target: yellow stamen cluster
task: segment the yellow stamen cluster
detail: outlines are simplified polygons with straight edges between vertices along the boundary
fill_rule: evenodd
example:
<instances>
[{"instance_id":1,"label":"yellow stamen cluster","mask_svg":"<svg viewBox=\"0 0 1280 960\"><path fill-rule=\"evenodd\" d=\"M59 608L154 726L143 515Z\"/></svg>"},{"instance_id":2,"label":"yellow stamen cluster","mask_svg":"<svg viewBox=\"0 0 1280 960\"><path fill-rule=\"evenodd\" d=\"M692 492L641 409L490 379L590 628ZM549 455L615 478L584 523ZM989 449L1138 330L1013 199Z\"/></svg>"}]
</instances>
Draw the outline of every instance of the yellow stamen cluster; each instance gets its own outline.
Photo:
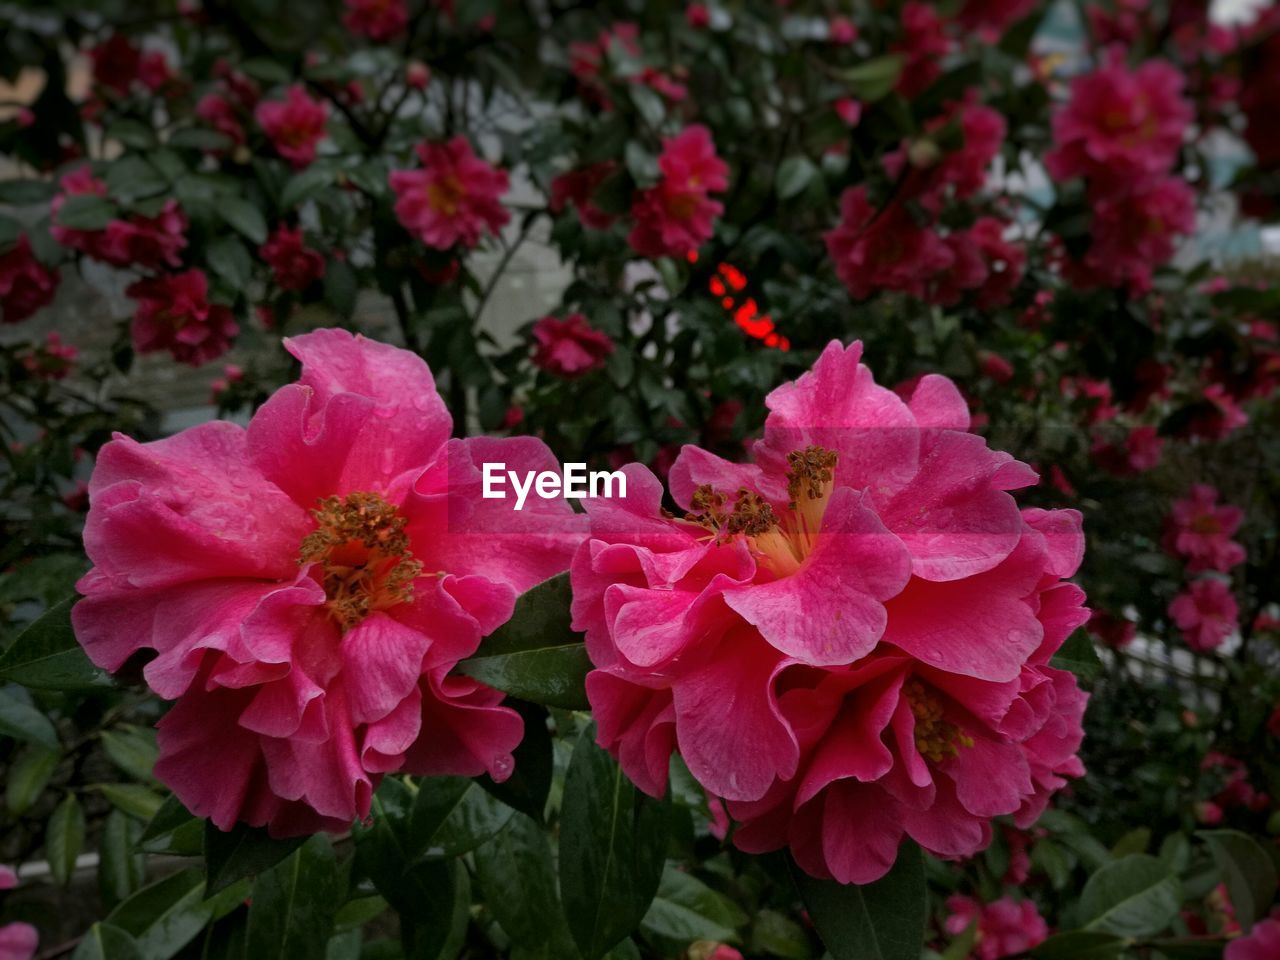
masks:
<instances>
[{"instance_id":1,"label":"yellow stamen cluster","mask_svg":"<svg viewBox=\"0 0 1280 960\"><path fill-rule=\"evenodd\" d=\"M973 747L974 741L957 726L943 718L943 708L940 698L928 689L917 679L910 679L903 685L903 692L915 718L915 744L918 751L925 759L935 763L958 756L960 747Z\"/></svg>"},{"instance_id":2,"label":"yellow stamen cluster","mask_svg":"<svg viewBox=\"0 0 1280 960\"><path fill-rule=\"evenodd\" d=\"M793 510L802 498L817 499L824 497L828 491L828 486L833 482L837 456L835 452L815 445L799 451L793 451L788 454L788 494L792 502Z\"/></svg>"},{"instance_id":3,"label":"yellow stamen cluster","mask_svg":"<svg viewBox=\"0 0 1280 960\"><path fill-rule=\"evenodd\" d=\"M391 504L375 493L355 492L343 497L324 497L312 512L318 527L302 540L298 560L299 564L320 563L328 610L344 631L354 627L373 611L412 601L413 581L422 573L423 564L413 558L405 528L407 522Z\"/></svg>"}]
</instances>

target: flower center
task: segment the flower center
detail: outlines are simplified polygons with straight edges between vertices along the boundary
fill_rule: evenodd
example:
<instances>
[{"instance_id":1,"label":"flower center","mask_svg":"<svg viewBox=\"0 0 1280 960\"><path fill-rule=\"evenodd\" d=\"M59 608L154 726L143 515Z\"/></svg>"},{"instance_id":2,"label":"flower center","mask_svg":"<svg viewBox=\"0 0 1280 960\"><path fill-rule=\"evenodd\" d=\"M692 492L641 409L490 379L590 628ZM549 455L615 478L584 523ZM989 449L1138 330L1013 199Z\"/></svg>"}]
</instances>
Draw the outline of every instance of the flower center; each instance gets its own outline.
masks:
<instances>
[{"instance_id":1,"label":"flower center","mask_svg":"<svg viewBox=\"0 0 1280 960\"><path fill-rule=\"evenodd\" d=\"M957 726L943 719L943 706L939 697L925 687L921 681L913 678L903 685L903 694L909 704L915 719L915 729L914 736L916 748L925 759L936 763L958 756L960 747L973 747L974 741Z\"/></svg>"},{"instance_id":2,"label":"flower center","mask_svg":"<svg viewBox=\"0 0 1280 960\"><path fill-rule=\"evenodd\" d=\"M819 534L824 513L832 491L837 454L817 445L788 453L788 508L779 516L772 506L758 494L744 489L739 491L730 508L726 496L705 484L696 490L692 500L693 511L684 518L707 528L719 539L729 539L739 534L745 536L758 560L777 576L786 576L798 570L813 549Z\"/></svg>"},{"instance_id":3,"label":"flower center","mask_svg":"<svg viewBox=\"0 0 1280 960\"><path fill-rule=\"evenodd\" d=\"M413 582L421 573L423 564L412 557L408 535L403 531L407 523L394 506L375 493L355 492L343 497L323 498L312 512L318 527L303 539L299 551L298 564L318 563L330 614L345 632L360 623L369 613L412 601Z\"/></svg>"},{"instance_id":4,"label":"flower center","mask_svg":"<svg viewBox=\"0 0 1280 960\"><path fill-rule=\"evenodd\" d=\"M465 191L463 186L457 175L451 173L428 184L426 191L429 206L436 212L449 217L456 215Z\"/></svg>"},{"instance_id":5,"label":"flower center","mask_svg":"<svg viewBox=\"0 0 1280 960\"><path fill-rule=\"evenodd\" d=\"M1202 513L1195 516L1190 525L1190 529L1197 534L1206 535L1212 535L1221 532L1221 528L1217 518L1213 513Z\"/></svg>"}]
</instances>

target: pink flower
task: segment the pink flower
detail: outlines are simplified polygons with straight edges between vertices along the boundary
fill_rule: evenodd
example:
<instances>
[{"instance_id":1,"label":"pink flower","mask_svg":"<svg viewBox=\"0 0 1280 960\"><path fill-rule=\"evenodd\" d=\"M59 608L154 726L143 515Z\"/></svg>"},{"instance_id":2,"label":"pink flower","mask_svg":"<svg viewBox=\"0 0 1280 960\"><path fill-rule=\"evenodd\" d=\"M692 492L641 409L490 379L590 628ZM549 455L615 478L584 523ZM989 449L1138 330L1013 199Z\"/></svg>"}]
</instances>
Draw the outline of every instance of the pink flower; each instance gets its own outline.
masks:
<instances>
[{"instance_id":1,"label":"pink flower","mask_svg":"<svg viewBox=\"0 0 1280 960\"><path fill-rule=\"evenodd\" d=\"M846 16L834 16L828 22L828 37L832 43L840 45L851 45L857 40L858 32L856 24Z\"/></svg>"},{"instance_id":2,"label":"pink flower","mask_svg":"<svg viewBox=\"0 0 1280 960\"><path fill-rule=\"evenodd\" d=\"M409 22L409 16L405 0L345 0L346 11L342 20L344 26L351 32L368 38L377 42L388 42L404 32Z\"/></svg>"},{"instance_id":3,"label":"pink flower","mask_svg":"<svg viewBox=\"0 0 1280 960\"><path fill-rule=\"evenodd\" d=\"M1173 258L1177 237L1191 234L1195 227L1195 196L1189 185L1181 177L1171 176L1143 180L1126 189L1107 189L1093 198L1093 215L1090 228L1092 242L1079 267L1071 273L1080 284L1090 286L1127 286L1137 294L1150 290L1153 270Z\"/></svg>"},{"instance_id":4,"label":"pink flower","mask_svg":"<svg viewBox=\"0 0 1280 960\"><path fill-rule=\"evenodd\" d=\"M465 136L457 136L446 143L421 143L417 149L422 169L391 171L390 186L397 195L395 213L401 224L425 245L445 251L457 244L474 248L486 232L495 234L508 222L510 214L499 200L509 187L508 173L477 158Z\"/></svg>"},{"instance_id":5,"label":"pink flower","mask_svg":"<svg viewBox=\"0 0 1280 960\"><path fill-rule=\"evenodd\" d=\"M1088 632L1099 639L1107 646L1113 649L1123 649L1129 646L1136 636L1137 628L1135 623L1124 617L1099 609L1093 611L1087 623Z\"/></svg>"},{"instance_id":6,"label":"pink flower","mask_svg":"<svg viewBox=\"0 0 1280 960\"><path fill-rule=\"evenodd\" d=\"M945 902L950 914L944 924L944 929L955 937L963 932L977 919L977 937L971 956L981 960L997 960L1026 952L1044 941L1048 935L1048 927L1032 900L1016 901L1006 896L985 905L969 897L954 895Z\"/></svg>"},{"instance_id":7,"label":"pink flower","mask_svg":"<svg viewBox=\"0 0 1280 960\"><path fill-rule=\"evenodd\" d=\"M1248 417L1222 383L1211 383L1204 388L1202 404L1188 424L1186 430L1189 435L1208 440L1221 440L1248 423Z\"/></svg>"},{"instance_id":8,"label":"pink flower","mask_svg":"<svg viewBox=\"0 0 1280 960\"><path fill-rule=\"evenodd\" d=\"M841 199L841 222L824 236L826 245L838 276L855 299L863 299L882 290L904 292L923 298L929 281L937 274L951 267L955 260L955 253L933 230L918 226L903 205L895 203L879 212L869 203L865 184L845 191Z\"/></svg>"},{"instance_id":9,"label":"pink flower","mask_svg":"<svg viewBox=\"0 0 1280 960\"><path fill-rule=\"evenodd\" d=\"M301 85L295 84L288 88L285 101L264 101L257 106L255 117L279 154L297 168L305 167L315 159L317 145L326 135L327 107L324 103L309 97Z\"/></svg>"},{"instance_id":10,"label":"pink flower","mask_svg":"<svg viewBox=\"0 0 1280 960\"><path fill-rule=\"evenodd\" d=\"M1131 476L1153 469L1160 461L1164 442L1158 435L1155 426L1144 425L1131 429L1122 444L1097 439L1091 448L1091 456L1101 467L1116 476Z\"/></svg>"},{"instance_id":11,"label":"pink flower","mask_svg":"<svg viewBox=\"0 0 1280 960\"><path fill-rule=\"evenodd\" d=\"M430 68L424 63L420 61L412 61L406 66L405 77L405 82L412 89L420 91L425 90L429 83L431 75Z\"/></svg>"},{"instance_id":12,"label":"pink flower","mask_svg":"<svg viewBox=\"0 0 1280 960\"><path fill-rule=\"evenodd\" d=\"M1012 364L1002 356L992 351L980 351L979 356L979 366L985 376L999 384L1005 384L1012 380L1015 374L1015 370Z\"/></svg>"},{"instance_id":13,"label":"pink flower","mask_svg":"<svg viewBox=\"0 0 1280 960\"><path fill-rule=\"evenodd\" d=\"M981 37L990 40L998 39L1008 28L1028 15L1035 7L1035 0L965 0L958 17L960 24L966 28L978 32Z\"/></svg>"},{"instance_id":14,"label":"pink flower","mask_svg":"<svg viewBox=\"0 0 1280 960\"><path fill-rule=\"evenodd\" d=\"M138 78L142 85L153 93L158 93L171 84L174 80L175 76L165 54L161 51L148 51L141 56L138 69Z\"/></svg>"},{"instance_id":15,"label":"pink flower","mask_svg":"<svg viewBox=\"0 0 1280 960\"><path fill-rule=\"evenodd\" d=\"M1226 572L1245 560L1245 549L1231 538L1243 522L1244 510L1234 505L1218 505L1219 492L1212 485L1196 484L1191 487L1189 496L1173 503L1165 538L1165 549L1187 560L1187 570L1192 573L1211 571Z\"/></svg>"},{"instance_id":16,"label":"pink flower","mask_svg":"<svg viewBox=\"0 0 1280 960\"><path fill-rule=\"evenodd\" d=\"M631 213L635 222L627 240L637 254L647 257L667 256L684 257L712 237L715 220L723 210L723 205L710 197L711 193L724 191L728 186L728 166L717 156L710 132L702 125L691 125L674 137L664 139L659 164L661 179L656 186L640 191L634 199Z\"/></svg>"},{"instance_id":17,"label":"pink flower","mask_svg":"<svg viewBox=\"0 0 1280 960\"><path fill-rule=\"evenodd\" d=\"M973 225L964 235L965 241L971 244L986 266L985 278L976 289L976 306L983 311L1009 304L1014 289L1022 279L1025 271L1026 253L1022 245L1004 238L1009 225L995 217L985 216L977 219Z\"/></svg>"},{"instance_id":18,"label":"pink flower","mask_svg":"<svg viewBox=\"0 0 1280 960\"><path fill-rule=\"evenodd\" d=\"M906 189L909 196L922 196L925 204L932 209L938 206L941 192L949 188L956 198L965 198L981 190L986 182L988 169L999 152L1007 132L1007 125L1003 117L992 108L970 101L951 104L944 114L929 121L925 128L926 136L916 142L917 152L913 153L913 144L905 140L898 149L886 155L883 161L886 170L892 177L898 177L906 164L915 161ZM959 147L939 155L937 145L930 137L958 124L963 140Z\"/></svg>"},{"instance_id":19,"label":"pink flower","mask_svg":"<svg viewBox=\"0 0 1280 960\"><path fill-rule=\"evenodd\" d=\"M141 62L141 50L122 34L113 33L107 40L89 49L88 54L92 63L94 80L98 85L106 87L118 94L127 94L133 82L137 78Z\"/></svg>"},{"instance_id":20,"label":"pink flower","mask_svg":"<svg viewBox=\"0 0 1280 960\"><path fill-rule=\"evenodd\" d=\"M127 294L138 303L132 326L133 343L140 354L168 349L179 362L197 366L219 357L228 350L238 330L230 308L221 304L210 304L207 299L208 279L202 270L194 269L186 272L139 280L126 289Z\"/></svg>"},{"instance_id":21,"label":"pink flower","mask_svg":"<svg viewBox=\"0 0 1280 960\"><path fill-rule=\"evenodd\" d=\"M16 323L26 319L53 301L60 281L60 274L39 262L35 257L26 234L20 234L14 246L0 256L0 321L7 323Z\"/></svg>"},{"instance_id":22,"label":"pink flower","mask_svg":"<svg viewBox=\"0 0 1280 960\"><path fill-rule=\"evenodd\" d=\"M686 21L691 28L698 30L706 29L710 24L711 17L709 9L706 4L697 2L686 5L685 14Z\"/></svg>"},{"instance_id":23,"label":"pink flower","mask_svg":"<svg viewBox=\"0 0 1280 960\"><path fill-rule=\"evenodd\" d=\"M582 313L573 313L562 319L551 316L544 317L533 326L532 335L536 343L533 361L536 366L558 376L573 378L602 367L616 346L607 335L591 327Z\"/></svg>"},{"instance_id":24,"label":"pink flower","mask_svg":"<svg viewBox=\"0 0 1280 960\"><path fill-rule=\"evenodd\" d=\"M798 863L813 875L864 884L885 874L906 834L940 857L968 856L991 841L991 817L1011 814L1022 827L1037 819L1052 792L1083 770L1077 757L1085 698L1071 674L1047 666L1054 651L1087 616L1081 589L1062 580L1075 572L1084 548L1078 512L1019 509L1009 491L1035 484L1036 474L969 431L970 415L955 385L941 376L922 377L906 401L876 383L860 359L862 346L831 343L810 372L770 393L764 433L749 464L731 464L697 447L685 445L670 472L671 496L687 513L683 520L663 513L661 485L644 467L628 465L627 497L587 503L592 533L572 562L573 616L595 668L586 680L600 739L640 789L661 796L675 749L704 789L726 800L739 848L752 853L789 846Z\"/></svg>"},{"instance_id":25,"label":"pink flower","mask_svg":"<svg viewBox=\"0 0 1280 960\"><path fill-rule=\"evenodd\" d=\"M179 266L181 262L180 252L188 245L185 232L189 224L186 216L174 199L167 200L159 213L151 218L134 213L126 219L113 219L102 230L84 230L66 227L58 224L58 215L69 196L86 195L107 196L106 183L95 177L89 166L85 165L63 176L61 183L62 191L50 203L52 222L49 232L59 244L116 267L138 266L150 269Z\"/></svg>"},{"instance_id":26,"label":"pink flower","mask_svg":"<svg viewBox=\"0 0 1280 960\"><path fill-rule=\"evenodd\" d=\"M49 332L44 343L37 346L21 357L22 364L29 374L40 379L59 380L66 378L80 352L75 346L63 344L60 334L56 332Z\"/></svg>"},{"instance_id":27,"label":"pink flower","mask_svg":"<svg viewBox=\"0 0 1280 960\"><path fill-rule=\"evenodd\" d=\"M25 922L14 922L0 926L0 960L32 960L39 943L39 934L35 927Z\"/></svg>"},{"instance_id":28,"label":"pink flower","mask_svg":"<svg viewBox=\"0 0 1280 960\"><path fill-rule=\"evenodd\" d=\"M92 503L84 536L94 567L77 585L84 598L72 610L76 634L94 663L112 672L141 650L155 651L142 673L157 695L177 702L159 723L156 773L192 812L227 830L237 821L266 826L276 836L345 829L369 813L371 793L387 771L507 778L523 724L498 693L451 670L508 617L519 593L565 568L581 529L565 501L533 499L517 514L509 502L480 497L480 463L499 460L518 470L553 470L557 464L541 441L531 438L449 440L451 421L424 361L407 352L329 328L284 341L303 366L301 380L277 391L255 414L246 430L227 422L207 423L146 445L120 435L101 450L90 484Z\"/></svg>"},{"instance_id":29,"label":"pink flower","mask_svg":"<svg viewBox=\"0 0 1280 960\"><path fill-rule=\"evenodd\" d=\"M1112 56L1105 66L1072 81L1070 102L1053 116L1054 147L1043 160L1053 178L1060 181L1083 176L1109 181L1136 176L1164 174L1172 166L1193 113L1192 107L1182 96L1184 77L1174 66L1162 60L1152 59L1130 72L1120 57Z\"/></svg>"},{"instance_id":30,"label":"pink flower","mask_svg":"<svg viewBox=\"0 0 1280 960\"><path fill-rule=\"evenodd\" d=\"M1207 652L1215 649L1238 628L1239 608L1228 583L1216 578L1204 577L1194 581L1169 604L1168 613L1183 634L1188 647L1199 652Z\"/></svg>"},{"instance_id":31,"label":"pink flower","mask_svg":"<svg viewBox=\"0 0 1280 960\"><path fill-rule=\"evenodd\" d=\"M687 951L688 960L744 960L742 953L736 949L726 944L707 940L701 940L691 943Z\"/></svg>"},{"instance_id":32,"label":"pink flower","mask_svg":"<svg viewBox=\"0 0 1280 960\"><path fill-rule=\"evenodd\" d=\"M851 128L856 128L859 124L862 116L863 108L862 103L854 98L847 97L837 100L834 104L834 109L837 115L845 125Z\"/></svg>"},{"instance_id":33,"label":"pink flower","mask_svg":"<svg viewBox=\"0 0 1280 960\"><path fill-rule=\"evenodd\" d=\"M1280 956L1280 919L1267 918L1256 922L1249 934L1230 941L1227 945L1224 954L1224 960L1274 960Z\"/></svg>"},{"instance_id":34,"label":"pink flower","mask_svg":"<svg viewBox=\"0 0 1280 960\"><path fill-rule=\"evenodd\" d=\"M904 54L905 62L896 89L906 97L914 97L924 92L941 73L941 60L949 51L951 45L944 32L943 22L931 5L915 0L910 0L901 8L900 19L902 30L900 38L891 45L890 52Z\"/></svg>"},{"instance_id":35,"label":"pink flower","mask_svg":"<svg viewBox=\"0 0 1280 960\"><path fill-rule=\"evenodd\" d=\"M604 161L566 172L552 179L548 207L551 213L559 215L569 204L575 208L583 225L592 229L601 230L608 229L617 219L616 215L607 213L593 204L593 197L596 191L617 169L617 164L612 161Z\"/></svg>"},{"instance_id":36,"label":"pink flower","mask_svg":"<svg viewBox=\"0 0 1280 960\"><path fill-rule=\"evenodd\" d=\"M305 246L301 227L289 227L281 223L259 251L262 258L273 270L275 281L282 290L302 291L321 278L325 271L325 261L322 254Z\"/></svg>"},{"instance_id":37,"label":"pink flower","mask_svg":"<svg viewBox=\"0 0 1280 960\"><path fill-rule=\"evenodd\" d=\"M195 109L195 115L207 125L231 139L235 145L244 145L247 141L247 135L237 110L222 93L211 92L204 95L198 102Z\"/></svg>"},{"instance_id":38,"label":"pink flower","mask_svg":"<svg viewBox=\"0 0 1280 960\"><path fill-rule=\"evenodd\" d=\"M1193 812L1198 823L1208 826L1216 826L1222 822L1224 815L1222 808L1216 803L1209 801L1197 801L1193 806Z\"/></svg>"}]
</instances>

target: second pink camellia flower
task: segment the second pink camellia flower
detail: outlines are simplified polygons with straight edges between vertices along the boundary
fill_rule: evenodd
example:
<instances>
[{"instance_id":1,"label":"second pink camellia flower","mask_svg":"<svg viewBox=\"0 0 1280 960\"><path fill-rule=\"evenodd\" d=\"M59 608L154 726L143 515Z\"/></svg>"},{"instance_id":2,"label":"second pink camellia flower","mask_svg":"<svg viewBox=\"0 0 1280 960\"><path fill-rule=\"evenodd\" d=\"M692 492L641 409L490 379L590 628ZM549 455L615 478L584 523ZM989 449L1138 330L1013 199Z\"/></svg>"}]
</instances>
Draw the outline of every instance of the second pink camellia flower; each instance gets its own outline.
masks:
<instances>
[{"instance_id":1,"label":"second pink camellia flower","mask_svg":"<svg viewBox=\"0 0 1280 960\"><path fill-rule=\"evenodd\" d=\"M800 867L817 876L864 884L887 872L905 835L944 858L970 855L990 842L992 817L1011 814L1023 826L1035 819L1064 778L1084 772L1077 757L1085 699L1071 674L1048 666L1051 655L1088 616L1082 590L1068 582L1084 552L1079 513L1019 508L1009 491L1036 483L1035 472L968 432L969 412L955 385L941 376L924 376L906 400L875 383L857 345L831 343L810 372L770 393L768 418L752 464L732 464L696 447L685 447L669 473L672 496L687 512L682 519L663 514L658 480L642 467L630 465L626 500L587 502L592 533L573 561L574 616L596 668L587 681L601 744L611 750L637 785L654 795L664 792L670 755L676 750L705 789L727 801L738 846L753 853L789 846Z\"/></svg>"},{"instance_id":2,"label":"second pink camellia flower","mask_svg":"<svg viewBox=\"0 0 1280 960\"><path fill-rule=\"evenodd\" d=\"M480 462L494 460L520 470L555 470L558 465L543 443L531 438L449 440L451 421L425 363L414 354L335 330L320 330L285 342L304 367L300 381L277 390L244 428L223 421L204 424L147 445L119 435L102 449L92 478L84 544L95 566L77 585L84 598L72 611L77 635L93 662L112 672L135 662L156 694L177 702L159 723L156 773L193 812L228 830L237 820L268 827L275 836L344 828L368 814L372 792L385 772L507 776L523 729L519 714L499 704L503 695L451 670L510 615L519 593L566 568L580 537L577 519L564 500L532 500L520 514L507 502L480 498Z\"/></svg>"}]
</instances>

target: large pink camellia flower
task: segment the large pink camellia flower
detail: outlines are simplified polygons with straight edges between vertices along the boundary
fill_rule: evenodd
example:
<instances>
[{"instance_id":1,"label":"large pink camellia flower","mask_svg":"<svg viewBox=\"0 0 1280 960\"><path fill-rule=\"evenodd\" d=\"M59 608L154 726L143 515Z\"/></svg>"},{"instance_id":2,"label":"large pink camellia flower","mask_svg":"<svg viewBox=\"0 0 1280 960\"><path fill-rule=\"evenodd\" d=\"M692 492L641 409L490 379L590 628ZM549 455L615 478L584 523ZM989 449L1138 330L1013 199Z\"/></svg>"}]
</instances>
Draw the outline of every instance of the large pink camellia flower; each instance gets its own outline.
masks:
<instances>
[{"instance_id":1,"label":"large pink camellia flower","mask_svg":"<svg viewBox=\"0 0 1280 960\"><path fill-rule=\"evenodd\" d=\"M1186 559L1188 572L1197 573L1211 570L1226 572L1245 560L1246 554L1243 546L1231 538L1239 528L1244 518L1244 512L1240 507L1229 504L1218 505L1218 489L1208 484L1196 484L1191 487L1188 497L1173 502L1164 542L1166 549Z\"/></svg>"},{"instance_id":2,"label":"large pink camellia flower","mask_svg":"<svg viewBox=\"0 0 1280 960\"><path fill-rule=\"evenodd\" d=\"M696 250L712 236L715 218L723 211L723 205L709 195L727 189L729 168L717 155L709 129L700 125L691 125L674 137L666 138L658 162L662 177L658 184L639 192L634 199L631 212L635 222L627 241L635 252L646 257L668 256L683 257Z\"/></svg>"},{"instance_id":3,"label":"large pink camellia flower","mask_svg":"<svg viewBox=\"0 0 1280 960\"><path fill-rule=\"evenodd\" d=\"M847 882L868 883L887 872L905 834L938 856L967 856L990 842L992 817L1011 814L1023 826L1034 821L1064 777L1083 773L1076 753L1086 698L1071 675L1047 664L1067 635L1087 619L1082 590L1068 582L1084 551L1079 513L1019 508L1009 492L1036 483L1035 472L968 432L969 412L955 385L942 376L923 376L906 399L875 383L857 345L831 343L810 372L770 393L765 429L751 464L733 464L687 445L670 470L671 493L688 513L681 519L663 513L659 482L643 466L628 466L627 498L588 502L592 533L573 559L574 619L596 668L586 680L602 743L644 791L662 794L671 753L677 749L695 777L739 822L734 843L752 853L788 846L806 872Z\"/></svg>"},{"instance_id":4,"label":"large pink camellia flower","mask_svg":"<svg viewBox=\"0 0 1280 960\"><path fill-rule=\"evenodd\" d=\"M474 248L485 233L495 234L510 220L510 212L500 203L510 181L506 171L492 166L476 155L467 139L460 135L445 143L422 143L416 148L423 168L411 170L393 170L389 176L390 186L397 195L395 213L401 224L428 247L445 250L457 244Z\"/></svg>"},{"instance_id":5,"label":"large pink camellia flower","mask_svg":"<svg viewBox=\"0 0 1280 960\"><path fill-rule=\"evenodd\" d=\"M302 291L323 277L326 265L323 255L317 250L305 246L302 228L280 224L272 233L267 242L259 248L259 254L272 269L276 283L284 290Z\"/></svg>"},{"instance_id":6,"label":"large pink camellia flower","mask_svg":"<svg viewBox=\"0 0 1280 960\"><path fill-rule=\"evenodd\" d=\"M924 298L929 282L938 274L952 267L956 258L955 252L933 229L917 225L904 205L893 202L880 211L870 202L865 184L845 190L841 198L841 221L823 236L838 277L855 299L863 299L880 290L898 291Z\"/></svg>"},{"instance_id":7,"label":"large pink camellia flower","mask_svg":"<svg viewBox=\"0 0 1280 960\"><path fill-rule=\"evenodd\" d=\"M563 319L548 315L536 322L531 331L535 346L533 361L536 366L558 376L574 378L602 367L616 346L608 335L591 327L582 313L572 313Z\"/></svg>"},{"instance_id":8,"label":"large pink camellia flower","mask_svg":"<svg viewBox=\"0 0 1280 960\"><path fill-rule=\"evenodd\" d=\"M119 435L102 449L92 479L84 543L95 566L77 585L84 598L72 609L76 634L94 663L113 672L140 653L150 655L142 673L157 695L177 702L159 723L156 773L192 811L226 829L237 821L267 826L275 836L345 828L368 813L372 791L386 771L508 777L523 725L498 692L450 671L509 616L520 592L567 567L580 527L567 502L532 498L518 514L507 500L481 499L480 463L500 460L516 471L556 469L546 445L532 438L450 440L451 421L425 363L412 353L329 328L284 341L304 366L300 380L275 392L244 429L228 422L209 422L147 445Z\"/></svg>"},{"instance_id":9,"label":"large pink camellia flower","mask_svg":"<svg viewBox=\"0 0 1280 960\"><path fill-rule=\"evenodd\" d=\"M307 167L315 158L317 146L325 136L328 110L324 102L310 98L300 83L288 87L285 101L263 101L255 109L255 117L280 156L297 168Z\"/></svg>"},{"instance_id":10,"label":"large pink camellia flower","mask_svg":"<svg viewBox=\"0 0 1280 960\"><path fill-rule=\"evenodd\" d=\"M177 361L197 367L227 352L239 329L229 306L208 301L208 278L202 270L193 269L180 273L138 280L125 290L137 305L131 328L134 345L140 354L168 349Z\"/></svg>"},{"instance_id":11,"label":"large pink camellia flower","mask_svg":"<svg viewBox=\"0 0 1280 960\"><path fill-rule=\"evenodd\" d=\"M1092 191L1091 245L1081 261L1069 269L1070 278L1084 286L1128 286L1135 294L1150 291L1153 270L1173 258L1178 237L1191 234L1195 227L1195 195L1186 181L1176 176L1146 178L1133 184Z\"/></svg>"},{"instance_id":12,"label":"large pink camellia flower","mask_svg":"<svg viewBox=\"0 0 1280 960\"><path fill-rule=\"evenodd\" d=\"M1080 175L1105 180L1162 174L1170 168L1182 143L1183 135L1194 114L1192 106L1182 95L1185 79L1178 69L1165 61L1153 59L1130 71L1119 56L1112 56L1104 67L1072 80L1070 103L1055 114L1052 121L1055 147L1045 155L1044 164L1055 180L1067 180Z\"/></svg>"}]
</instances>

